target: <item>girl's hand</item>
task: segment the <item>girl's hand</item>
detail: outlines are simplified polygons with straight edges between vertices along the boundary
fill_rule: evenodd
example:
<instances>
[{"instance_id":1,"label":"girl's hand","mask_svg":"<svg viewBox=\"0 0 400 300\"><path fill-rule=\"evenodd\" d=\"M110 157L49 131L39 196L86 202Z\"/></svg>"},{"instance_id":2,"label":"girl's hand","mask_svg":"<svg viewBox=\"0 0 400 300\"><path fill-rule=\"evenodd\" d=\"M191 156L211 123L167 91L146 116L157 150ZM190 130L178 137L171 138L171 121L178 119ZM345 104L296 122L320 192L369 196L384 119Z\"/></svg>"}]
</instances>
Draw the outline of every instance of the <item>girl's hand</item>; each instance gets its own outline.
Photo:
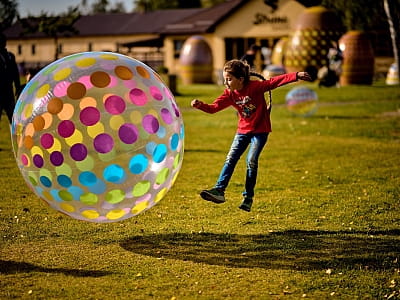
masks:
<instances>
[{"instance_id":1,"label":"girl's hand","mask_svg":"<svg viewBox=\"0 0 400 300\"><path fill-rule=\"evenodd\" d=\"M202 102L197 99L195 99L191 101L191 106L195 108L199 107L202 103Z\"/></svg>"},{"instance_id":2,"label":"girl's hand","mask_svg":"<svg viewBox=\"0 0 400 300\"><path fill-rule=\"evenodd\" d=\"M311 76L308 72L297 72L297 79L303 80L306 81L313 81L312 77Z\"/></svg>"}]
</instances>

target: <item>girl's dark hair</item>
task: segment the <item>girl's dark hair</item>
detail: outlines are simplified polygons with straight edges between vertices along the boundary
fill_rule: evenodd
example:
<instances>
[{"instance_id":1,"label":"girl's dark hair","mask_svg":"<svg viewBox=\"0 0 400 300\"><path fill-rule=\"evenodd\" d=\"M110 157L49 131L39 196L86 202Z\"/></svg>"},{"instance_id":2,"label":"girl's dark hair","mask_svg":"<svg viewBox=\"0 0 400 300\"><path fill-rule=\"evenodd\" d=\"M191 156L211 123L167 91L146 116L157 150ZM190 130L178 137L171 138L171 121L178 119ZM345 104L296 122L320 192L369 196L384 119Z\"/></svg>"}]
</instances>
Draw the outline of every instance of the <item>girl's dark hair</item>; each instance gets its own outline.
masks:
<instances>
[{"instance_id":1,"label":"girl's dark hair","mask_svg":"<svg viewBox=\"0 0 400 300\"><path fill-rule=\"evenodd\" d=\"M228 73L232 75L237 78L239 78L243 77L244 79L244 83L246 83L250 80L250 76L255 76L261 79L261 80L265 80L265 79L261 74L251 71L250 70L250 66L244 61L236 59L234 59L225 63L223 70L223 71Z\"/></svg>"},{"instance_id":2,"label":"girl's dark hair","mask_svg":"<svg viewBox=\"0 0 400 300\"><path fill-rule=\"evenodd\" d=\"M251 70L250 75L250 76L254 76L264 81L266 80L264 76L256 72L252 72Z\"/></svg>"},{"instance_id":3,"label":"girl's dark hair","mask_svg":"<svg viewBox=\"0 0 400 300\"><path fill-rule=\"evenodd\" d=\"M248 83L250 80L250 76L254 76L262 80L267 80L262 75L256 72L250 71L250 67L247 63L247 62L235 59L227 62L224 66L223 71L228 73L232 75L237 78L239 78L243 77L244 79L244 83ZM269 110L271 109L272 101L272 97L271 90L268 90L268 101L267 109Z\"/></svg>"}]
</instances>

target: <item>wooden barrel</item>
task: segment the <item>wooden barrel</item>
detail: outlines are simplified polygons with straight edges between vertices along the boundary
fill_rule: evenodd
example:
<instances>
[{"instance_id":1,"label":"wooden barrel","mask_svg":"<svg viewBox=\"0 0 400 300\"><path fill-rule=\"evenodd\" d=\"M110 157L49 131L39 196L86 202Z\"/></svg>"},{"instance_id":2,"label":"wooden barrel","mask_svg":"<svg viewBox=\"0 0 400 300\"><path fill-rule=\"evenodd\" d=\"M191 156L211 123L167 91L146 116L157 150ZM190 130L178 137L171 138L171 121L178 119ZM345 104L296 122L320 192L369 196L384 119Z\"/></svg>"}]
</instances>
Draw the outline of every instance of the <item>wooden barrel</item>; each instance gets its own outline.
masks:
<instances>
[{"instance_id":1,"label":"wooden barrel","mask_svg":"<svg viewBox=\"0 0 400 300\"><path fill-rule=\"evenodd\" d=\"M339 39L339 46L343 53L343 57L342 72L340 76L340 85L363 84L368 85L372 84L374 72L374 56L372 46L367 34L361 31L349 31Z\"/></svg>"},{"instance_id":2,"label":"wooden barrel","mask_svg":"<svg viewBox=\"0 0 400 300\"><path fill-rule=\"evenodd\" d=\"M186 40L182 48L180 56L180 73L183 84L202 83L212 83L213 67L212 51L204 37L200 36L192 36Z\"/></svg>"}]
</instances>

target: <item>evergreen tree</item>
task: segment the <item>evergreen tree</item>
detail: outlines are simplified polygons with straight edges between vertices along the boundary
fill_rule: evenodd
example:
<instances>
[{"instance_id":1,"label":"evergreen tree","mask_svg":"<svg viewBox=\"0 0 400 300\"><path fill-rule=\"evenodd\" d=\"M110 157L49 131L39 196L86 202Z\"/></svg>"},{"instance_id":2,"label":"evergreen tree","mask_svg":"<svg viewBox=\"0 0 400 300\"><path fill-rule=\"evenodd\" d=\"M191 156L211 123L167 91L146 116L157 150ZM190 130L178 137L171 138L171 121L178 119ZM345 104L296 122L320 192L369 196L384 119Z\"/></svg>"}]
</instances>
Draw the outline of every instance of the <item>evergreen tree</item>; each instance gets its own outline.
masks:
<instances>
[{"instance_id":1,"label":"evergreen tree","mask_svg":"<svg viewBox=\"0 0 400 300\"><path fill-rule=\"evenodd\" d=\"M29 16L23 19L19 19L21 24L24 29L24 33L30 34L40 32L44 34L48 37L52 37L54 41L55 51L54 58L56 61L59 57L60 49L58 41L60 35L76 34L78 33L77 29L74 27L74 23L80 18L80 15L78 7L69 7L68 12L58 15L50 15L44 11L39 17Z\"/></svg>"},{"instance_id":2,"label":"evergreen tree","mask_svg":"<svg viewBox=\"0 0 400 300\"><path fill-rule=\"evenodd\" d=\"M0 32L11 26L18 16L18 12L17 9L18 5L16 1L17 0L0 0Z\"/></svg>"}]
</instances>

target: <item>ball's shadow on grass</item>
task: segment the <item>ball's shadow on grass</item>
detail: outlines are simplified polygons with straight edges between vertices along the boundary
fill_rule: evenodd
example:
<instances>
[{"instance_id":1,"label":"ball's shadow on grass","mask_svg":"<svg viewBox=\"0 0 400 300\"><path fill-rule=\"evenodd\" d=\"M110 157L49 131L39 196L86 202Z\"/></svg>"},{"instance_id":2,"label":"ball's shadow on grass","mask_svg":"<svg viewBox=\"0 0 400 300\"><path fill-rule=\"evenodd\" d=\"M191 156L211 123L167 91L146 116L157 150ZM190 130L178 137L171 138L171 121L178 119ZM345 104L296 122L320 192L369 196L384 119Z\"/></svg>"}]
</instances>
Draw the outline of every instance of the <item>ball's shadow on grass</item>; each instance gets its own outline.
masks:
<instances>
[{"instance_id":1,"label":"ball's shadow on grass","mask_svg":"<svg viewBox=\"0 0 400 300\"><path fill-rule=\"evenodd\" d=\"M184 233L158 234L131 237L121 243L121 247L135 253L160 258L190 261L212 265L220 265L229 267L302 270L306 271L330 269L357 269L364 268L376 270L399 268L400 263L397 259L399 255L400 231L366 232L353 232L301 231L295 230L258 235L219 234L209 233L188 234Z\"/></svg>"},{"instance_id":2,"label":"ball's shadow on grass","mask_svg":"<svg viewBox=\"0 0 400 300\"><path fill-rule=\"evenodd\" d=\"M23 262L8 261L4 260L0 260L0 274L6 274L27 273L32 272L55 273L60 273L71 276L78 277L100 277L105 276L111 274L111 272L102 271L94 270L70 269L66 268L50 268L44 267L29 263Z\"/></svg>"}]
</instances>

